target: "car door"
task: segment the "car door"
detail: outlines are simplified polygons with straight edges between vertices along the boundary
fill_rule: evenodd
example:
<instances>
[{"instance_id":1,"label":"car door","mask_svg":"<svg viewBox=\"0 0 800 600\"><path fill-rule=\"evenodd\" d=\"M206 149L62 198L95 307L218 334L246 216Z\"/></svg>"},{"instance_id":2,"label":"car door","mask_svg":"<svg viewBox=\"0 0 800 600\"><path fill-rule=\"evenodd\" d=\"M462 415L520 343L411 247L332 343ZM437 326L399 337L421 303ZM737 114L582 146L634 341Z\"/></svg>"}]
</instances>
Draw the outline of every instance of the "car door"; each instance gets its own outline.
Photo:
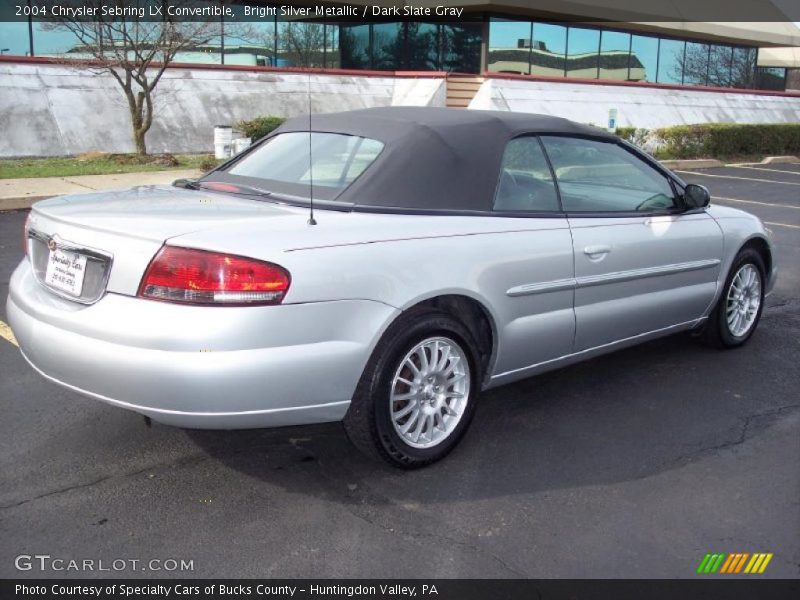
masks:
<instances>
[{"instance_id":1,"label":"car door","mask_svg":"<svg viewBox=\"0 0 800 600\"><path fill-rule=\"evenodd\" d=\"M715 221L702 210L685 211L668 176L642 156L617 141L564 136L543 136L542 140L555 174L562 204L568 216L574 249L576 334L573 351L577 352L647 333L687 324L701 317L713 300L723 251L722 233Z\"/></svg>"},{"instance_id":2,"label":"car door","mask_svg":"<svg viewBox=\"0 0 800 600\"><path fill-rule=\"evenodd\" d=\"M536 136L522 136L509 140L504 153L493 205L493 226L508 232L494 238L494 246L488 250L486 257L497 263L486 278L486 296L491 296L498 315L498 343L495 376L512 379L523 375L527 367L567 355L571 352L575 329L572 281L574 275L572 241L566 216L561 210L553 178L540 142Z\"/></svg>"}]
</instances>

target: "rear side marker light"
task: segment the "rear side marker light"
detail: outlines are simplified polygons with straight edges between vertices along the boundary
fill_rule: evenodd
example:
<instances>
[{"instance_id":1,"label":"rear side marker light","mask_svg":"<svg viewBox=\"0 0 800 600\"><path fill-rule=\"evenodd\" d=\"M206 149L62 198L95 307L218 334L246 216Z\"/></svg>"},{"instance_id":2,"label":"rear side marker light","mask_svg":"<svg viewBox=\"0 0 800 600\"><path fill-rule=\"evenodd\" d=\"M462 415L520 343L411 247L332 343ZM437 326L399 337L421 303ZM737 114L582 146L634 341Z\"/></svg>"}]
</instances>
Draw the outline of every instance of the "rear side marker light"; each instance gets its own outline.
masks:
<instances>
[{"instance_id":1,"label":"rear side marker light","mask_svg":"<svg viewBox=\"0 0 800 600\"><path fill-rule=\"evenodd\" d=\"M260 305L279 304L285 296L290 284L290 275L286 270L275 264L239 256L186 248L163 246L150 263L140 285L138 296L149 299L181 303L208 305Z\"/></svg>"}]
</instances>

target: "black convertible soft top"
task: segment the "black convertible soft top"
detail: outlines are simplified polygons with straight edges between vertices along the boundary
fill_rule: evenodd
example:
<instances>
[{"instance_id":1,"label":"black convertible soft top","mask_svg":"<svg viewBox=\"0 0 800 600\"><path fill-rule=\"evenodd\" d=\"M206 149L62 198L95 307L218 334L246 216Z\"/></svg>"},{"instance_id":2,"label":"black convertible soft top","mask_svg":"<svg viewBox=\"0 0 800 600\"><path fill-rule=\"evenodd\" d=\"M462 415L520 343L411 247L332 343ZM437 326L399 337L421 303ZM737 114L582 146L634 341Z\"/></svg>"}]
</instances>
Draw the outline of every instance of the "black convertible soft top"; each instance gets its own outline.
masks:
<instances>
[{"instance_id":1,"label":"black convertible soft top","mask_svg":"<svg viewBox=\"0 0 800 600\"><path fill-rule=\"evenodd\" d=\"M310 126L313 131L357 135L382 141L385 146L379 157L363 174L337 197L337 201L363 207L481 211L489 210L495 194L504 149L511 138L527 133L570 134L606 139L616 139L603 130L556 117L534 114L425 107L383 107L344 112L312 115ZM287 132L309 130L309 116L291 118L269 136Z\"/></svg>"}]
</instances>

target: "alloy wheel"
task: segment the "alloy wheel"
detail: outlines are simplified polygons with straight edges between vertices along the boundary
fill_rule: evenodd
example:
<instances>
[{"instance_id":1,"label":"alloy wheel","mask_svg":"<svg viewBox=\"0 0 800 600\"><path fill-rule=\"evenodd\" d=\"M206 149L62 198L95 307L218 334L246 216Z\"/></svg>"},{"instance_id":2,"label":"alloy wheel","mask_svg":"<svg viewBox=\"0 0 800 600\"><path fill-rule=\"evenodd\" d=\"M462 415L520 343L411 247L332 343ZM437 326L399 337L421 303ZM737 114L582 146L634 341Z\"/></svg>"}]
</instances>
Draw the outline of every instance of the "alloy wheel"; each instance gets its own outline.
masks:
<instances>
[{"instance_id":1,"label":"alloy wheel","mask_svg":"<svg viewBox=\"0 0 800 600\"><path fill-rule=\"evenodd\" d=\"M728 289L726 307L726 320L729 332L736 337L741 337L747 334L753 326L756 320L761 303L761 275L755 266L749 263L742 266L733 278Z\"/></svg>"},{"instance_id":2,"label":"alloy wheel","mask_svg":"<svg viewBox=\"0 0 800 600\"><path fill-rule=\"evenodd\" d=\"M450 436L464 415L469 397L471 381L469 362L465 352L457 342L445 337L432 337L419 342L407 353L398 366L391 384L390 403L391 420L396 432L404 442L415 448L430 448L438 445Z\"/></svg>"}]
</instances>

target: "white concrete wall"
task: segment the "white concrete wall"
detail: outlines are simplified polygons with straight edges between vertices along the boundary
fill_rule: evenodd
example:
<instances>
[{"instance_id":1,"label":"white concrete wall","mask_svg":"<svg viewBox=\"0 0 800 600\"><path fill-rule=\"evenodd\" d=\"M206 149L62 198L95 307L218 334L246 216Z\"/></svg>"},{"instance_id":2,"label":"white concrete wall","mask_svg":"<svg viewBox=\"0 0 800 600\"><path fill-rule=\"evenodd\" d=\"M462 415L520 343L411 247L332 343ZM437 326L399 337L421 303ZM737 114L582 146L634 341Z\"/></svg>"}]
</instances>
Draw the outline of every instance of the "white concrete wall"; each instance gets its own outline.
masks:
<instances>
[{"instance_id":1,"label":"white concrete wall","mask_svg":"<svg viewBox=\"0 0 800 600\"><path fill-rule=\"evenodd\" d=\"M312 111L329 112L395 104L445 106L445 87L443 78L404 78L263 72L187 69L168 69L156 90L156 117L147 137L148 150L152 152L213 152L213 126L264 115L293 116L308 112L308 92L310 84ZM127 105L120 87L109 75L99 75L67 66L55 65L0 63L0 157L73 155L93 151L122 153L133 151Z\"/></svg>"},{"instance_id":2,"label":"white concrete wall","mask_svg":"<svg viewBox=\"0 0 800 600\"><path fill-rule=\"evenodd\" d=\"M655 128L687 124L714 123L800 123L800 95L795 97L752 94L711 92L688 89L673 90L642 87L515 80L516 79L486 79L469 106L470 109L487 109L546 114L565 118L579 122L606 126L610 108L618 109L618 127Z\"/></svg>"}]
</instances>

